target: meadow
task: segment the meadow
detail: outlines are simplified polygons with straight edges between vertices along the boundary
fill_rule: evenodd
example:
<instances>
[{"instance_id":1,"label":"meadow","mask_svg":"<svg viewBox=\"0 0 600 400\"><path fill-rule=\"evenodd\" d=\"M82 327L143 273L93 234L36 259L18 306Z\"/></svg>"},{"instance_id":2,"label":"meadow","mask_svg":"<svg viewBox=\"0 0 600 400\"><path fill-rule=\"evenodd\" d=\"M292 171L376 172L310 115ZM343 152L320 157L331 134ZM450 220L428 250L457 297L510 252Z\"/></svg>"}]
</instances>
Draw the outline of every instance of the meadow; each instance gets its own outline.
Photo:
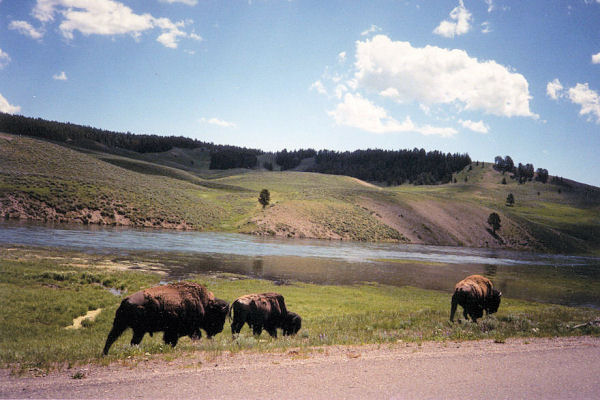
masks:
<instances>
[{"instance_id":1,"label":"meadow","mask_svg":"<svg viewBox=\"0 0 600 400\"><path fill-rule=\"evenodd\" d=\"M194 352L201 352L207 356L227 352L249 351L259 353L294 349L300 352L329 345L394 344L405 342L477 340L489 338L501 343L510 337L546 337L600 334L600 328L593 324L579 326L600 317L598 309L578 308L504 298L498 313L483 318L476 324L466 321L449 323L450 292L367 283L355 285L320 285L296 282L278 285L271 281L252 279L240 275L219 273L192 276L190 280L204 284L218 297L230 302L242 294L271 291L283 293L289 310L299 313L303 319L303 327L295 337L270 338L265 332L259 337L254 337L246 325L237 338L232 338L228 321L222 332L212 339L203 338L197 342L183 337L175 349L162 343L162 334L146 335L139 346L130 346L131 330L126 331L110 350L109 356L101 357L101 351L111 326L115 311L123 297L138 290L158 284L166 275L146 269L131 270L135 260L120 259L117 263L110 255L92 255L85 253L37 249L34 257L27 257L27 248L4 248L0 254L0 302L4 305L0 317L0 364L17 372L68 368L88 362L106 364L119 360L134 360L153 356L173 359ZM83 321L82 329L65 329L78 317L98 308L103 310L94 321Z\"/></svg>"}]
</instances>

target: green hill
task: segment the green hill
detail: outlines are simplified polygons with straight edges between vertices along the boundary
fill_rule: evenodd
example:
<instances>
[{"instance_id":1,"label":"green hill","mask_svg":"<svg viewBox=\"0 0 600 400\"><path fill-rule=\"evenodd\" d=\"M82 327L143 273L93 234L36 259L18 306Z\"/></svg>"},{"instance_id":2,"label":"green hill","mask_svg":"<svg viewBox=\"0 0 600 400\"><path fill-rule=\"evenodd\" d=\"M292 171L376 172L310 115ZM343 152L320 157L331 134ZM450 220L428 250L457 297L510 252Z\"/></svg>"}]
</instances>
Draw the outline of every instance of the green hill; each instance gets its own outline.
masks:
<instances>
[{"instance_id":1,"label":"green hill","mask_svg":"<svg viewBox=\"0 0 600 400\"><path fill-rule=\"evenodd\" d=\"M243 169L219 171L207 170L208 154L202 150L176 148L160 153L106 153L99 147L85 151L36 139L0 133L0 217L45 221L222 231L293 237L376 241L520 249L575 253L600 253L600 189L566 180L553 183L530 182L519 184L506 176L507 184L502 184L502 174L494 170L491 163L473 164L454 176L457 183L429 186L406 185L383 188L350 177L292 171L264 171ZM500 214L502 227L494 236L486 222L491 211ZM271 204L263 209L257 201L259 191L265 187L271 192ZM508 193L513 193L516 203L511 207L505 205Z\"/></svg>"}]
</instances>

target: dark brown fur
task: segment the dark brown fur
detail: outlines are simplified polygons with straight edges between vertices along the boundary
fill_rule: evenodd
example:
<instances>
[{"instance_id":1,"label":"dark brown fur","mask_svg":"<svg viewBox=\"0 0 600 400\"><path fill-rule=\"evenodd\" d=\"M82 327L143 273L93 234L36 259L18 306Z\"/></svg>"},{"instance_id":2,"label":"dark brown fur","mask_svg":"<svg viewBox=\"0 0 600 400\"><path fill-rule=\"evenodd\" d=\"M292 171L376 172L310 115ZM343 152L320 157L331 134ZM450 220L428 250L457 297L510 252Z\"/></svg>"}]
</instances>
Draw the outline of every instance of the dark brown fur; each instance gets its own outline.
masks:
<instances>
[{"instance_id":1,"label":"dark brown fur","mask_svg":"<svg viewBox=\"0 0 600 400\"><path fill-rule=\"evenodd\" d=\"M450 319L453 323L457 305L463 306L463 315L466 320L470 316L474 323L482 317L485 309L487 314L495 313L499 307L501 299L501 293L493 288L492 282L488 279L480 275L471 275L456 284L452 298Z\"/></svg>"},{"instance_id":2,"label":"dark brown fur","mask_svg":"<svg viewBox=\"0 0 600 400\"><path fill-rule=\"evenodd\" d=\"M231 325L232 335L239 333L245 322L252 328L254 335L261 335L263 328L273 337L277 337L277 328L283 328L283 335L293 335L301 328L301 319L296 313L288 313L283 296L277 293L263 293L261 294L251 294L240 297L233 302L230 311L233 315L233 320Z\"/></svg>"},{"instance_id":3,"label":"dark brown fur","mask_svg":"<svg viewBox=\"0 0 600 400\"><path fill-rule=\"evenodd\" d=\"M193 338L201 337L200 329L204 329L209 338L222 331L226 316L229 310L229 306L227 302L215 298L212 292L208 291L204 286L190 282L178 282L178 283L154 287L134 293L123 300L116 312L113 327L107 338L103 353L107 354L110 347L117 338L130 326L133 330L132 345L139 344L146 332L151 333L164 330L164 342L173 346L177 344L179 337L187 335Z\"/></svg>"}]
</instances>

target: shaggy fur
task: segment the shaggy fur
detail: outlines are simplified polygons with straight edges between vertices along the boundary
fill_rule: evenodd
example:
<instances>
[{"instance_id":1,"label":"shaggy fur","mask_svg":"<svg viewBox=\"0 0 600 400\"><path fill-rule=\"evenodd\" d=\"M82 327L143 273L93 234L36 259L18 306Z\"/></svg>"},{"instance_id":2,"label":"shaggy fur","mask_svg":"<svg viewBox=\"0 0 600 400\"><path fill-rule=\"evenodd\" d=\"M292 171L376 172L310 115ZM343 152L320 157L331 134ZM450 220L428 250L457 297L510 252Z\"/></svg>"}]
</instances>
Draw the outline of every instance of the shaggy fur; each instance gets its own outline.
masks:
<instances>
[{"instance_id":1,"label":"shaggy fur","mask_svg":"<svg viewBox=\"0 0 600 400\"><path fill-rule=\"evenodd\" d=\"M450 319L453 323L455 313L458 305L463 306L463 315L466 320L470 316L474 323L483 316L484 309L487 314L496 313L499 307L502 293L493 288L492 282L488 279L480 275L471 275L456 284L452 298Z\"/></svg>"},{"instance_id":2,"label":"shaggy fur","mask_svg":"<svg viewBox=\"0 0 600 400\"><path fill-rule=\"evenodd\" d=\"M201 337L200 329L204 329L209 338L222 331L226 316L229 310L229 304L222 300L218 299L202 285L190 282L180 282L173 284L154 287L134 293L123 300L116 312L112 328L107 338L103 352L106 356L113 342L130 326L133 330L132 345L139 344L146 332L151 333L164 330L163 341L175 347L179 338L187 335L195 339Z\"/></svg>"}]
</instances>

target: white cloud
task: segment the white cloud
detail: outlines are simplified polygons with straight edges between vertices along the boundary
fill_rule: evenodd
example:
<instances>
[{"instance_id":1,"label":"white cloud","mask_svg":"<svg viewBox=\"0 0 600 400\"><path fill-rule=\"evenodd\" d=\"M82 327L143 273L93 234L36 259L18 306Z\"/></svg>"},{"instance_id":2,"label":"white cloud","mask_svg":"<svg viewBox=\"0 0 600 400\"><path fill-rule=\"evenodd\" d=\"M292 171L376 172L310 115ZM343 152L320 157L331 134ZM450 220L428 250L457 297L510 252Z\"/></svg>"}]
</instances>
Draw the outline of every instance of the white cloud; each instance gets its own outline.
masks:
<instances>
[{"instance_id":1,"label":"white cloud","mask_svg":"<svg viewBox=\"0 0 600 400\"><path fill-rule=\"evenodd\" d=\"M10 64L11 59L9 55L1 49L0 50L0 69L4 68L9 62Z\"/></svg>"},{"instance_id":2,"label":"white cloud","mask_svg":"<svg viewBox=\"0 0 600 400\"><path fill-rule=\"evenodd\" d=\"M492 32L492 30L489 22L487 21L486 21L481 24L481 32L485 34Z\"/></svg>"},{"instance_id":3,"label":"white cloud","mask_svg":"<svg viewBox=\"0 0 600 400\"><path fill-rule=\"evenodd\" d=\"M204 39L199 35L195 33L191 33L190 35L189 33L189 38L194 40L201 41Z\"/></svg>"},{"instance_id":4,"label":"white cloud","mask_svg":"<svg viewBox=\"0 0 600 400\"><path fill-rule=\"evenodd\" d=\"M335 96L339 99L341 99L344 93L345 93L349 90L348 89L345 85L341 84L338 84L335 89Z\"/></svg>"},{"instance_id":5,"label":"white cloud","mask_svg":"<svg viewBox=\"0 0 600 400\"><path fill-rule=\"evenodd\" d=\"M55 80L66 81L68 79L65 72L63 71L62 71L58 74L53 75L53 79Z\"/></svg>"},{"instance_id":6,"label":"white cloud","mask_svg":"<svg viewBox=\"0 0 600 400\"><path fill-rule=\"evenodd\" d=\"M322 82L319 80L317 80L311 85L309 89L312 90L314 89L315 90L320 94L327 95L327 91L324 86Z\"/></svg>"},{"instance_id":7,"label":"white cloud","mask_svg":"<svg viewBox=\"0 0 600 400\"><path fill-rule=\"evenodd\" d=\"M558 79L554 79L552 82L548 82L546 89L546 92L549 97L554 100L558 100L558 98L562 96L562 92L564 88Z\"/></svg>"},{"instance_id":8,"label":"white cloud","mask_svg":"<svg viewBox=\"0 0 600 400\"><path fill-rule=\"evenodd\" d=\"M366 36L372 33L381 31L382 29L379 27L375 25L371 25L371 27L366 30L362 32L361 33L362 36Z\"/></svg>"},{"instance_id":9,"label":"white cloud","mask_svg":"<svg viewBox=\"0 0 600 400\"><path fill-rule=\"evenodd\" d=\"M8 102L6 98L4 98L0 93L0 112L2 112L10 114L14 114L19 112L21 108L22 107L12 105Z\"/></svg>"},{"instance_id":10,"label":"white cloud","mask_svg":"<svg viewBox=\"0 0 600 400\"><path fill-rule=\"evenodd\" d=\"M495 9L495 7L493 3L493 0L485 0L485 2L488 6L487 12L490 13Z\"/></svg>"},{"instance_id":11,"label":"white cloud","mask_svg":"<svg viewBox=\"0 0 600 400\"><path fill-rule=\"evenodd\" d=\"M155 19L155 24L165 31L155 39L160 43L169 48L177 48L178 44L177 42L179 37L185 37L189 35L178 28L182 28L186 25L183 21L175 23L166 18Z\"/></svg>"},{"instance_id":12,"label":"white cloud","mask_svg":"<svg viewBox=\"0 0 600 400\"><path fill-rule=\"evenodd\" d=\"M589 88L588 83L582 84L577 82L576 86L569 89L568 94L569 99L575 104L581 106L579 114L584 115L589 114L590 121L595 118L596 123L600 124L600 97L597 92Z\"/></svg>"},{"instance_id":13,"label":"white cloud","mask_svg":"<svg viewBox=\"0 0 600 400\"><path fill-rule=\"evenodd\" d=\"M393 87L389 87L379 93L381 96L390 98L399 101L401 98L400 94L397 89Z\"/></svg>"},{"instance_id":14,"label":"white cloud","mask_svg":"<svg viewBox=\"0 0 600 400\"><path fill-rule=\"evenodd\" d=\"M33 39L38 40L44 36L43 32L36 29L30 24L26 21L15 20L10 23L8 29L15 30L20 33Z\"/></svg>"},{"instance_id":15,"label":"white cloud","mask_svg":"<svg viewBox=\"0 0 600 400\"><path fill-rule=\"evenodd\" d=\"M459 0L459 5L450 12L450 17L452 21L444 20L434 29L433 33L449 38L459 35L465 34L471 29L470 23L472 16L471 14L464 6L463 0Z\"/></svg>"},{"instance_id":16,"label":"white cloud","mask_svg":"<svg viewBox=\"0 0 600 400\"><path fill-rule=\"evenodd\" d=\"M345 51L338 53L338 61L341 63L345 62L346 58L346 53Z\"/></svg>"},{"instance_id":17,"label":"white cloud","mask_svg":"<svg viewBox=\"0 0 600 400\"><path fill-rule=\"evenodd\" d=\"M595 64L600 64L600 51L599 53L592 55L592 63Z\"/></svg>"},{"instance_id":18,"label":"white cloud","mask_svg":"<svg viewBox=\"0 0 600 400\"><path fill-rule=\"evenodd\" d=\"M334 110L328 112L329 115L333 117L337 125L346 126L360 129L368 132L380 134L388 133L411 132L416 132L425 135L437 135L445 137L449 137L454 135L458 132L453 128L435 127L429 125L419 126L415 125L408 115L402 123L389 116L385 110L364 98L359 94L346 93L343 102L338 104Z\"/></svg>"},{"instance_id":19,"label":"white cloud","mask_svg":"<svg viewBox=\"0 0 600 400\"><path fill-rule=\"evenodd\" d=\"M169 48L177 48L179 38L191 37L196 40L198 35L191 35L181 30L187 24L183 21L173 22L167 18L156 18L147 13L141 14L134 13L129 7L115 0L38 0L31 14L40 21L46 23L53 21L58 14L62 19L58 27L65 38L74 39L74 32L78 31L84 35L113 35L128 34L136 38L140 36L142 32L157 28L163 31L157 38L157 41Z\"/></svg>"},{"instance_id":20,"label":"white cloud","mask_svg":"<svg viewBox=\"0 0 600 400\"><path fill-rule=\"evenodd\" d=\"M386 35L378 35L370 39L356 42L356 71L354 77L357 87L364 88L393 98L399 102L414 101L428 105L435 104L457 104L465 110L481 110L487 113L506 117L521 116L539 118L529 110L530 95L527 81L524 77L493 61L480 61L471 57L463 50L450 50L432 46L421 48L413 48L409 42L392 41Z\"/></svg>"},{"instance_id":21,"label":"white cloud","mask_svg":"<svg viewBox=\"0 0 600 400\"><path fill-rule=\"evenodd\" d=\"M486 134L489 132L489 126L482 121L476 122L469 120L462 120L462 119L458 121L462 126L475 132Z\"/></svg>"},{"instance_id":22,"label":"white cloud","mask_svg":"<svg viewBox=\"0 0 600 400\"><path fill-rule=\"evenodd\" d=\"M180 3L185 4L191 6L195 6L198 2L198 0L160 0L160 2L172 4L175 3Z\"/></svg>"},{"instance_id":23,"label":"white cloud","mask_svg":"<svg viewBox=\"0 0 600 400\"><path fill-rule=\"evenodd\" d=\"M208 119L206 118L202 118L201 117L200 122L218 126L226 128L232 128L236 127L236 124L232 122L225 121L217 118L212 118Z\"/></svg>"}]
</instances>

